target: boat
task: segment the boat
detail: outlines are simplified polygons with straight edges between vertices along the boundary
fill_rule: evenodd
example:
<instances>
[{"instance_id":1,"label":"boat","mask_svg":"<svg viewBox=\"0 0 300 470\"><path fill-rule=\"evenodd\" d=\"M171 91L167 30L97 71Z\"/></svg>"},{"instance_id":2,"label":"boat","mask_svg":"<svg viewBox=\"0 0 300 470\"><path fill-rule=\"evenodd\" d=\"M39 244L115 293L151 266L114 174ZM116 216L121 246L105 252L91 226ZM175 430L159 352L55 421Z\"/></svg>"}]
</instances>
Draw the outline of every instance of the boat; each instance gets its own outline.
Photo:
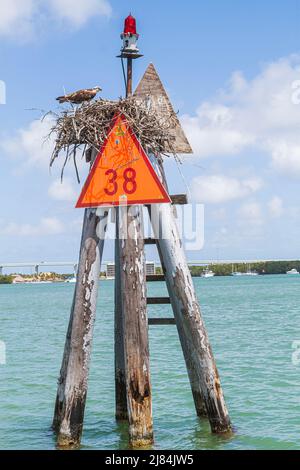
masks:
<instances>
[{"instance_id":1,"label":"boat","mask_svg":"<svg viewBox=\"0 0 300 470\"><path fill-rule=\"evenodd\" d=\"M297 270L297 269L294 268L286 272L287 275L298 275L300 274Z\"/></svg>"},{"instance_id":2,"label":"boat","mask_svg":"<svg viewBox=\"0 0 300 470\"><path fill-rule=\"evenodd\" d=\"M260 275L258 273L254 271L249 271L249 270L246 272L234 272L233 271L232 276L256 276Z\"/></svg>"},{"instance_id":3,"label":"boat","mask_svg":"<svg viewBox=\"0 0 300 470\"><path fill-rule=\"evenodd\" d=\"M201 275L201 277L206 278L211 278L215 276L215 273L207 268Z\"/></svg>"},{"instance_id":4,"label":"boat","mask_svg":"<svg viewBox=\"0 0 300 470\"><path fill-rule=\"evenodd\" d=\"M54 282L52 281L25 281L25 284L39 285L42 284L51 284Z\"/></svg>"},{"instance_id":5,"label":"boat","mask_svg":"<svg viewBox=\"0 0 300 470\"><path fill-rule=\"evenodd\" d=\"M244 272L232 271L232 276L258 276L258 273L256 271L252 271L250 265L248 265L248 268L246 272Z\"/></svg>"},{"instance_id":6,"label":"boat","mask_svg":"<svg viewBox=\"0 0 300 470\"><path fill-rule=\"evenodd\" d=\"M76 283L76 277L73 277L68 279L64 282L69 283Z\"/></svg>"}]
</instances>

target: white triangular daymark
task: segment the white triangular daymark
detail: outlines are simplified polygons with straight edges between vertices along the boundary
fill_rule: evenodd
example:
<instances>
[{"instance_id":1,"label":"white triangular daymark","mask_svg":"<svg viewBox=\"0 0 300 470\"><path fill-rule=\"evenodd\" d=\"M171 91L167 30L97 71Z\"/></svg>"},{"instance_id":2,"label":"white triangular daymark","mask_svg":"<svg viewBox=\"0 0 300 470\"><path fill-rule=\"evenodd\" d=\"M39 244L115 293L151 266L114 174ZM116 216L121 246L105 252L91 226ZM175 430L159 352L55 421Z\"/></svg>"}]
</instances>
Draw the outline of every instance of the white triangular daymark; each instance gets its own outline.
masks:
<instances>
[{"instance_id":1,"label":"white triangular daymark","mask_svg":"<svg viewBox=\"0 0 300 470\"><path fill-rule=\"evenodd\" d=\"M168 116L172 116L173 125L170 129L171 140L171 144L165 146L165 153L180 153L187 154L194 153L183 130L181 125L163 85L157 72L152 62L148 67L136 89L134 96L137 100L141 100L142 103L149 108L155 111L161 120L165 120Z\"/></svg>"}]
</instances>

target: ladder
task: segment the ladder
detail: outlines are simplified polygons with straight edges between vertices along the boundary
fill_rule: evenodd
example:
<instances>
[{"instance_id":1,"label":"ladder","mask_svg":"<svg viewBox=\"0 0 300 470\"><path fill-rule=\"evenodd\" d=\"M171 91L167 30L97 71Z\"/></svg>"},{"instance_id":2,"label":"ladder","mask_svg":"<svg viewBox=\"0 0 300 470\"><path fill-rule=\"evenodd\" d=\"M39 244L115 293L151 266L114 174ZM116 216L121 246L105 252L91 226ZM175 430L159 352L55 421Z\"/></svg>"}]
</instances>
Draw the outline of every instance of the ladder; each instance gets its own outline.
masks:
<instances>
[{"instance_id":1,"label":"ladder","mask_svg":"<svg viewBox=\"0 0 300 470\"><path fill-rule=\"evenodd\" d=\"M149 317L148 320L148 325L151 326L172 325L176 325L176 319L171 317L161 318L153 318ZM147 305L171 305L171 301L170 297L147 297ZM184 205L188 204L188 199L186 194L180 194L176 195L169 195L173 206L180 205ZM154 275L146 275L146 282L165 282L165 274L156 274ZM146 246L147 245L156 245L157 243L156 239L152 238L145 238L144 242Z\"/></svg>"}]
</instances>

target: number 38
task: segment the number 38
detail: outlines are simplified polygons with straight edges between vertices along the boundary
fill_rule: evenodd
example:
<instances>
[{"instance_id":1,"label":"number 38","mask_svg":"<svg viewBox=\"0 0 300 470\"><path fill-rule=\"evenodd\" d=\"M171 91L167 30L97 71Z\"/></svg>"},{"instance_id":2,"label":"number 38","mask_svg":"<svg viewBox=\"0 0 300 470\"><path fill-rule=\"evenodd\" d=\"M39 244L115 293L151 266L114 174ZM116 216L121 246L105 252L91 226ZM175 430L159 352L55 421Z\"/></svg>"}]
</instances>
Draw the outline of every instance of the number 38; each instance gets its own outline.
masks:
<instances>
[{"instance_id":1,"label":"number 38","mask_svg":"<svg viewBox=\"0 0 300 470\"><path fill-rule=\"evenodd\" d=\"M127 168L123 173L123 189L126 194L132 194L136 191L137 187L136 178L136 171L132 168ZM117 171L113 169L110 169L106 171L105 175L111 177L107 180L111 187L112 185L111 189L105 188L104 190L107 195L111 196L115 195L118 191L118 186L117 182L118 176Z\"/></svg>"}]
</instances>

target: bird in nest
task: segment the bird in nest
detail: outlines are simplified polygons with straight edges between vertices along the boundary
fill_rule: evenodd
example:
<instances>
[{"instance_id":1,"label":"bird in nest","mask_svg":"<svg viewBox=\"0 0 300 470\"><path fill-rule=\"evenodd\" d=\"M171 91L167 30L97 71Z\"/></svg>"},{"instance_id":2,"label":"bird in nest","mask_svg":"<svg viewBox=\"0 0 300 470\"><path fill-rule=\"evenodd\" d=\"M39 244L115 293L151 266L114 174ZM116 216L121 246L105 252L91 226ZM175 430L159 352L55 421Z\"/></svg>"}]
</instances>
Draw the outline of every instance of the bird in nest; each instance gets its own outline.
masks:
<instances>
[{"instance_id":1,"label":"bird in nest","mask_svg":"<svg viewBox=\"0 0 300 470\"><path fill-rule=\"evenodd\" d=\"M90 89L84 89L62 96L57 97L56 99L60 104L68 102L74 104L82 104L80 103L91 101L102 89L98 86Z\"/></svg>"}]
</instances>

